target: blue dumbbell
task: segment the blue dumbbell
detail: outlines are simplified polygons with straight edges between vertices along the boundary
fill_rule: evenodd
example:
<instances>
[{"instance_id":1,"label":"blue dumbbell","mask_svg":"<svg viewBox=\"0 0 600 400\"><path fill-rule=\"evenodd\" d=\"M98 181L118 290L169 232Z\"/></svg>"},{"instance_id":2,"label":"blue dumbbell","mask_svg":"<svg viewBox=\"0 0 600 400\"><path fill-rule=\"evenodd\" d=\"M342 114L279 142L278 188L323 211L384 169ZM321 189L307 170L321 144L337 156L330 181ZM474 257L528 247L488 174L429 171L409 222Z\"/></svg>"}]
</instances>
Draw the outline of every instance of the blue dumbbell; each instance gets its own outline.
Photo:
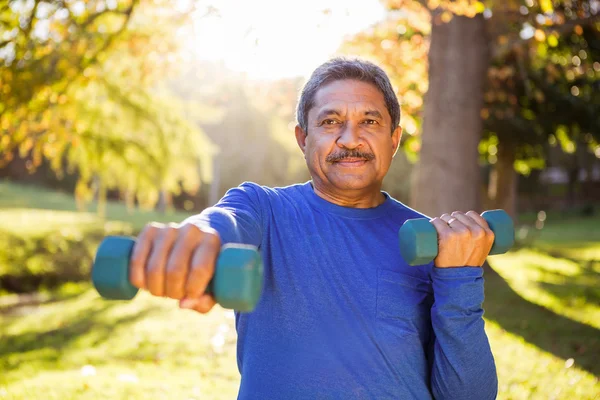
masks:
<instances>
[{"instance_id":1,"label":"blue dumbbell","mask_svg":"<svg viewBox=\"0 0 600 400\"><path fill-rule=\"evenodd\" d=\"M214 296L216 301L223 307L240 311L252 311L260 298L263 282L263 264L259 253L254 246L235 244L228 244L223 247L218 257L214 275L206 291ZM129 261L135 242L134 238L118 236L107 236L98 248L91 274L92 281L99 294L106 299L119 300L131 300L139 290L129 282Z\"/></svg>"},{"instance_id":2,"label":"blue dumbbell","mask_svg":"<svg viewBox=\"0 0 600 400\"><path fill-rule=\"evenodd\" d=\"M408 219L399 230L399 241L401 254L405 261L410 265L421 265L429 263L437 257L438 251L438 242L437 231L427 218ZM492 255L505 253L514 245L514 225L512 220L508 214L502 210L491 210L483 213L482 216L488 223L495 236L494 244L489 254Z\"/></svg>"}]
</instances>

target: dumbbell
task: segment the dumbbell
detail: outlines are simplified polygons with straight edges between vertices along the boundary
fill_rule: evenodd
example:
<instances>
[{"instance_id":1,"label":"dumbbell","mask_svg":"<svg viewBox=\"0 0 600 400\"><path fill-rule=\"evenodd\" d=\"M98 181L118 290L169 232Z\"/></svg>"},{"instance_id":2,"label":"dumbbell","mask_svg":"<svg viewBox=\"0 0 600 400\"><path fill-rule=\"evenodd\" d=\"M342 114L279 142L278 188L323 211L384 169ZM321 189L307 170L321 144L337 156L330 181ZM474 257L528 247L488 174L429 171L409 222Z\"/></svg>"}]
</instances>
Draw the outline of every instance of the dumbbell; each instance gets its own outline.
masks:
<instances>
[{"instance_id":1,"label":"dumbbell","mask_svg":"<svg viewBox=\"0 0 600 400\"><path fill-rule=\"evenodd\" d=\"M259 253L254 246L238 244L228 244L223 246L217 260L214 275L205 292L213 295L217 303L226 308L245 312L252 311L260 298L263 282L263 264ZM100 245L96 254L92 269L91 277L94 286L100 295L106 299L113 300L131 300L139 290L129 282L129 262L135 243L135 238L120 236L107 236Z\"/></svg>"},{"instance_id":2,"label":"dumbbell","mask_svg":"<svg viewBox=\"0 0 600 400\"><path fill-rule=\"evenodd\" d=\"M427 218L408 219L402 226L399 231L399 242L401 255L409 265L420 265L429 263L438 255L438 238L436 229ZM502 254L508 251L514 244L514 225L512 220L508 214L502 210L491 210L485 212L481 215L487 222L494 233L495 239L491 250L490 255Z\"/></svg>"}]
</instances>

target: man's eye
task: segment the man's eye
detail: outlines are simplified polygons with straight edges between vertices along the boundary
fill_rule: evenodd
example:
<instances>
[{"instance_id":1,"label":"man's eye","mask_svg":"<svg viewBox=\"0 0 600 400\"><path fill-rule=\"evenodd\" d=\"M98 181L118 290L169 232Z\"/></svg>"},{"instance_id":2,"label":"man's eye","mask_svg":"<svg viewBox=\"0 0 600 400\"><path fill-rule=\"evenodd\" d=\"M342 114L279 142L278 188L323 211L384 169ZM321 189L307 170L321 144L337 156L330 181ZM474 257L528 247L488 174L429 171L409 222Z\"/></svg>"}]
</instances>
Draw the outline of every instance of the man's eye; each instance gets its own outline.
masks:
<instances>
[{"instance_id":1,"label":"man's eye","mask_svg":"<svg viewBox=\"0 0 600 400\"><path fill-rule=\"evenodd\" d=\"M368 119L364 121L364 123L370 125L374 125L378 124L378 121L372 119Z\"/></svg>"},{"instance_id":2,"label":"man's eye","mask_svg":"<svg viewBox=\"0 0 600 400\"><path fill-rule=\"evenodd\" d=\"M321 125L333 125L337 123L337 121L333 119L326 119L322 121Z\"/></svg>"}]
</instances>

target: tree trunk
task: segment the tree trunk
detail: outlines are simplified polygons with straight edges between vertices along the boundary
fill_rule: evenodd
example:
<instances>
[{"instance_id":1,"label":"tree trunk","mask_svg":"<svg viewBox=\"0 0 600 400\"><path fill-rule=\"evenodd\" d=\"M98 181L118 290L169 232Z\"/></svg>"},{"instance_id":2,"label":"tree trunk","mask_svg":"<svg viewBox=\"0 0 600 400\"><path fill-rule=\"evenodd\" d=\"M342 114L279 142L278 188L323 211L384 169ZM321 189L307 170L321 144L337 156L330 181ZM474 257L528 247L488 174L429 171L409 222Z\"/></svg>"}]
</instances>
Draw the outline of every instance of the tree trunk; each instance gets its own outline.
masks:
<instances>
[{"instance_id":1,"label":"tree trunk","mask_svg":"<svg viewBox=\"0 0 600 400\"><path fill-rule=\"evenodd\" d=\"M124 193L124 198L127 211L128 215L132 215L135 209L135 193L133 189L129 188L127 188Z\"/></svg>"},{"instance_id":2,"label":"tree trunk","mask_svg":"<svg viewBox=\"0 0 600 400\"><path fill-rule=\"evenodd\" d=\"M97 215L101 218L106 218L107 191L106 186L104 182L101 177L96 176L97 190L96 195L97 211Z\"/></svg>"},{"instance_id":3,"label":"tree trunk","mask_svg":"<svg viewBox=\"0 0 600 400\"><path fill-rule=\"evenodd\" d=\"M221 170L221 154L216 154L213 159L213 174L212 181L210 186L208 203L210 207L214 205L220 200Z\"/></svg>"},{"instance_id":4,"label":"tree trunk","mask_svg":"<svg viewBox=\"0 0 600 400\"><path fill-rule=\"evenodd\" d=\"M504 209L516 222L517 212L517 176L514 165L516 154L516 147L514 143L510 143L500 142L498 146L497 161L490 173L490 180L488 194L491 209Z\"/></svg>"},{"instance_id":5,"label":"tree trunk","mask_svg":"<svg viewBox=\"0 0 600 400\"><path fill-rule=\"evenodd\" d=\"M172 198L171 193L167 190L163 188L162 187L159 193L159 197L156 209L162 214L166 214L168 212L172 211L173 207Z\"/></svg>"},{"instance_id":6,"label":"tree trunk","mask_svg":"<svg viewBox=\"0 0 600 400\"><path fill-rule=\"evenodd\" d=\"M568 170L568 181L566 194L566 198L565 211L574 208L577 204L578 179L579 171L579 165L577 161L575 161L575 164L571 166Z\"/></svg>"},{"instance_id":7,"label":"tree trunk","mask_svg":"<svg viewBox=\"0 0 600 400\"><path fill-rule=\"evenodd\" d=\"M485 30L485 21L480 13L474 18L454 16L449 23L433 22L429 55L429 89L425 99L424 120L420 161L413 181L411 206L430 216L438 216L445 212L479 210L481 177L478 162L478 144L480 140L483 125L480 113L483 103L484 84L489 54Z\"/></svg>"}]
</instances>

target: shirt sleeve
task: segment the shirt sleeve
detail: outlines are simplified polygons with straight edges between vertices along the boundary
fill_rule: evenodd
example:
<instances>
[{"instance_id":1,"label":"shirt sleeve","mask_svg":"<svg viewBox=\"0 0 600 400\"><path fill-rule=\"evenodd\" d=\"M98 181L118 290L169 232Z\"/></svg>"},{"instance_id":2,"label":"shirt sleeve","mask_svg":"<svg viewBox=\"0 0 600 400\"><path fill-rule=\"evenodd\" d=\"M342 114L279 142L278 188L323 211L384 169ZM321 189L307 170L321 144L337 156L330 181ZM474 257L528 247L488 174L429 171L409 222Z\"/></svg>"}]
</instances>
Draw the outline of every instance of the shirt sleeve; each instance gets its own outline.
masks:
<instances>
[{"instance_id":1,"label":"shirt sleeve","mask_svg":"<svg viewBox=\"0 0 600 400\"><path fill-rule=\"evenodd\" d=\"M263 228L263 215L260 197L261 188L256 184L246 182L237 187L230 189L217 204L204 210L199 214L190 217L183 221L184 224L191 223L201 228L210 228L215 230L219 234L222 245L229 243L236 243L252 245L260 248L262 240Z\"/></svg>"},{"instance_id":2,"label":"shirt sleeve","mask_svg":"<svg viewBox=\"0 0 600 400\"><path fill-rule=\"evenodd\" d=\"M431 320L434 333L434 341L430 349L431 355L431 388L435 399L480 400L495 399L498 391L498 383L495 363L484 327L482 303L484 299L484 290L483 267L439 268L432 266L431 271L434 295L434 303L431 310Z\"/></svg>"}]
</instances>

